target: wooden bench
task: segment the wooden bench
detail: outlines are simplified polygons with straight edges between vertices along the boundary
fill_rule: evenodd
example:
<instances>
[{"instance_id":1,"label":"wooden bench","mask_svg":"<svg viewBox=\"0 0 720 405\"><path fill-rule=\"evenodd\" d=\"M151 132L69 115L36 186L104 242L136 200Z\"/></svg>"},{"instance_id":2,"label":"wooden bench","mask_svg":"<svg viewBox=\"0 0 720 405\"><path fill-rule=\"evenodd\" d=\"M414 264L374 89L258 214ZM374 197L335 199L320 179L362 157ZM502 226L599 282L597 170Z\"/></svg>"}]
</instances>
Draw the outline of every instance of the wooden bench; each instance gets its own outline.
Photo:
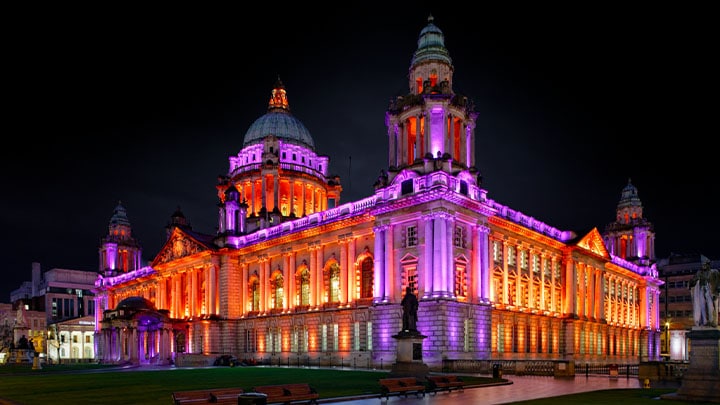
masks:
<instances>
[{"instance_id":1,"label":"wooden bench","mask_svg":"<svg viewBox=\"0 0 720 405\"><path fill-rule=\"evenodd\" d=\"M454 389L457 390L464 390L464 381L459 377L455 375L427 375L426 377L428 384L429 389L436 393L443 390L450 391Z\"/></svg>"},{"instance_id":2,"label":"wooden bench","mask_svg":"<svg viewBox=\"0 0 720 405\"><path fill-rule=\"evenodd\" d=\"M243 388L217 388L213 389L180 391L173 392L172 394L173 404L178 405L207 404L231 404L236 405L240 394L244 393Z\"/></svg>"},{"instance_id":3,"label":"wooden bench","mask_svg":"<svg viewBox=\"0 0 720 405\"><path fill-rule=\"evenodd\" d=\"M253 387L252 391L267 394L267 404L278 403L289 404L295 402L303 402L307 401L310 404L317 404L317 400L319 396L315 389L306 383L293 383L291 384L270 385Z\"/></svg>"},{"instance_id":4,"label":"wooden bench","mask_svg":"<svg viewBox=\"0 0 720 405\"><path fill-rule=\"evenodd\" d=\"M388 400L391 394L395 394L399 395L404 394L406 398L411 393L415 394L420 397L421 393L424 398L425 393L425 385L421 383L414 377L398 377L394 378L388 378L378 379L381 386L381 398L385 396Z\"/></svg>"}]
</instances>

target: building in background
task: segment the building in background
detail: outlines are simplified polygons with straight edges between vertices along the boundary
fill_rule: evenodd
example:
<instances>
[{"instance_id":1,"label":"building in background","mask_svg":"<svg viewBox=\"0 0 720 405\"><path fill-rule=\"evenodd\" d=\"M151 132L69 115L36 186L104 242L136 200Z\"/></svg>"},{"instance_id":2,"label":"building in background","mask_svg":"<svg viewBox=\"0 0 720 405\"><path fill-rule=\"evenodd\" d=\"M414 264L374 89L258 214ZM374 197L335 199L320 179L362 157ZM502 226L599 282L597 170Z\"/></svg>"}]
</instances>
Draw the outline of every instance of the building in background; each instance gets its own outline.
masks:
<instances>
[{"instance_id":1,"label":"building in background","mask_svg":"<svg viewBox=\"0 0 720 405\"><path fill-rule=\"evenodd\" d=\"M84 334L90 334L94 344L94 315L95 307L93 287L98 273L89 271L53 268L43 272L40 263L32 262L31 281L23 282L19 288L11 292L10 297L13 309L25 313L25 325L32 330L35 347L43 360L56 348L63 346L59 340L64 336L69 337L67 350L54 350L55 360L70 362L95 361L95 350L88 352L85 345L73 344L71 336L80 326ZM93 321L79 322L88 317ZM26 314L40 314L34 317ZM58 353L64 354L57 358ZM38 325L41 320L42 326Z\"/></svg>"},{"instance_id":2,"label":"building in background","mask_svg":"<svg viewBox=\"0 0 720 405\"><path fill-rule=\"evenodd\" d=\"M44 353L46 325L45 312L27 310L24 305L0 304L0 364L5 363L9 359L10 350L16 346L22 337L25 337L37 352L43 357Z\"/></svg>"},{"instance_id":3,"label":"building in background","mask_svg":"<svg viewBox=\"0 0 720 405\"><path fill-rule=\"evenodd\" d=\"M97 355L101 362L147 364L210 364L217 355L226 354L268 362L334 365L346 360L375 367L395 361L396 335L401 329L402 297L408 287L420 300L417 328L423 334L422 359L431 369L493 361L555 361L634 364L660 359L659 295L662 285L655 264L653 227L644 217L637 189L630 181L622 190L614 221L602 233L594 226L582 231L561 230L489 198L475 161L477 115L469 98L454 91L453 65L442 34L431 18L422 30L407 73L409 93L393 100L386 111L388 162L367 198L342 204L340 179L328 173L329 158L316 152L311 133L291 112L285 86L279 80L272 90L267 113L257 119L246 132L241 150L229 158L229 170L217 183L218 232L212 235L195 232L179 210L172 215L166 243L148 266L144 266L124 206L118 204L100 250L100 274L96 282L96 325Z\"/></svg>"},{"instance_id":4,"label":"building in background","mask_svg":"<svg viewBox=\"0 0 720 405\"><path fill-rule=\"evenodd\" d=\"M661 350L663 358L675 361L689 361L689 340L687 335L694 325L693 314L693 306L690 287L690 283L694 276L701 269L703 261L710 260L701 254L671 254L669 258L665 258L658 260L657 264L660 277L665 283L660 297L663 332L661 339ZM711 268L716 269L720 268L720 260L711 260Z\"/></svg>"}]
</instances>

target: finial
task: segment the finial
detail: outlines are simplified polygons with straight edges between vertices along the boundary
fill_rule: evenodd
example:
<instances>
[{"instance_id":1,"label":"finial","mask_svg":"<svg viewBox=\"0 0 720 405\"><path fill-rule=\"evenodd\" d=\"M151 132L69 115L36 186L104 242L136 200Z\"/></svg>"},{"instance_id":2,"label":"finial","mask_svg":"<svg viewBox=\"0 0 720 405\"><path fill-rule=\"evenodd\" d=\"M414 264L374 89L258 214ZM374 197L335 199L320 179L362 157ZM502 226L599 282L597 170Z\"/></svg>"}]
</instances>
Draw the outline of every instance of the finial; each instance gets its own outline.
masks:
<instances>
[{"instance_id":1,"label":"finial","mask_svg":"<svg viewBox=\"0 0 720 405\"><path fill-rule=\"evenodd\" d=\"M428 18L428 23L432 23L434 20L434 18L431 13Z\"/></svg>"}]
</instances>

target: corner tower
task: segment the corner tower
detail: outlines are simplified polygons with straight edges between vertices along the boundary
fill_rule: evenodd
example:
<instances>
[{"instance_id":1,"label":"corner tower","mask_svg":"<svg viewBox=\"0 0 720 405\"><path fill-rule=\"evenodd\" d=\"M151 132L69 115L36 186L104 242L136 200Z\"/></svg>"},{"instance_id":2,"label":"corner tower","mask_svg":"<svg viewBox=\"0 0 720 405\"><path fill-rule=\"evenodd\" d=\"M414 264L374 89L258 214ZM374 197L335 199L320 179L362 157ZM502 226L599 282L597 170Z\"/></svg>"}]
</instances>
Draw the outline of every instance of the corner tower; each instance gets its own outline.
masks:
<instances>
[{"instance_id":1,"label":"corner tower","mask_svg":"<svg viewBox=\"0 0 720 405\"><path fill-rule=\"evenodd\" d=\"M615 221L607 225L603 236L606 246L610 253L637 264L644 265L652 264L656 261L654 246L655 236L653 224L643 217L643 208L637 189L628 178L628 183L621 192L621 197L616 209L616 217Z\"/></svg>"},{"instance_id":2,"label":"corner tower","mask_svg":"<svg viewBox=\"0 0 720 405\"><path fill-rule=\"evenodd\" d=\"M120 201L118 203L108 225L108 235L102 238L99 251L100 259L100 265L99 272L105 276L114 276L136 270L142 267L142 260L141 258L142 250L138 242L132 235L132 228L125 208Z\"/></svg>"},{"instance_id":3,"label":"corner tower","mask_svg":"<svg viewBox=\"0 0 720 405\"><path fill-rule=\"evenodd\" d=\"M474 175L478 174L475 164L475 143L474 134L476 114L470 100L466 97L455 93L453 89L453 76L454 68L448 51L445 46L443 33L434 23L434 18L430 16L426 27L421 30L418 41L418 47L412 57L408 76L409 94L393 99L386 113L386 123L389 140L389 174L391 178L402 170L407 169L422 173L428 173L439 169L454 174L467 169Z\"/></svg>"}]
</instances>

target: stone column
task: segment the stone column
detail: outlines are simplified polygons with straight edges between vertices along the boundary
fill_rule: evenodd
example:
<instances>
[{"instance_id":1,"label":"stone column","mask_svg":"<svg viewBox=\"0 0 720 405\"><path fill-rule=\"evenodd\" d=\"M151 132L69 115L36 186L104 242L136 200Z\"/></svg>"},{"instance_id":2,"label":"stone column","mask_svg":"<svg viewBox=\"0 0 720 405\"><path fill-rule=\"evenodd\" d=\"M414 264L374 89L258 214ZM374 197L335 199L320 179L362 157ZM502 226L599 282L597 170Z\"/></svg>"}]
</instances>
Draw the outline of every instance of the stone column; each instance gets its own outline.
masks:
<instances>
[{"instance_id":1,"label":"stone column","mask_svg":"<svg viewBox=\"0 0 720 405\"><path fill-rule=\"evenodd\" d=\"M384 261L385 255L384 251L385 247L385 231L387 227L382 225L380 226L375 226L373 230L375 239L374 240L374 277L373 294L375 302L386 302L385 289L385 282L384 277L385 271L385 265Z\"/></svg>"}]
</instances>

